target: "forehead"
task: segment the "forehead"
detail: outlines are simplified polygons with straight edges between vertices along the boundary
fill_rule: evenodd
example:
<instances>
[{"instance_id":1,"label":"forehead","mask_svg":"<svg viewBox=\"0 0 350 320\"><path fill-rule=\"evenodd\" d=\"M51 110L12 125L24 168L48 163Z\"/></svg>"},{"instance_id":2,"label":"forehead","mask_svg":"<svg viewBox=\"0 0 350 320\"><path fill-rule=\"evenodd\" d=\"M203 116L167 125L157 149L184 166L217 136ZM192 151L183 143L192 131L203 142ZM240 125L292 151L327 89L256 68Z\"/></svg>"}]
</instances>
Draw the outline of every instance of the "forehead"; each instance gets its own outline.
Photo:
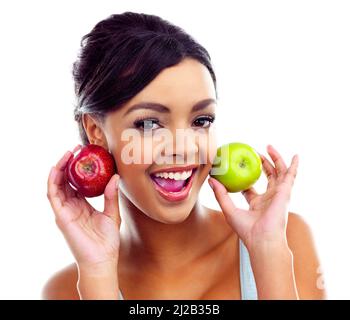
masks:
<instances>
[{"instance_id":1,"label":"forehead","mask_svg":"<svg viewBox=\"0 0 350 320\"><path fill-rule=\"evenodd\" d=\"M160 72L155 79L149 83L146 87L128 102L126 107L140 102L149 101L158 102L170 106L178 103L187 104L193 104L202 99L211 97L215 99L215 89L214 84L208 69L202 64L196 60L188 58L186 58L176 65L165 69Z\"/></svg>"}]
</instances>

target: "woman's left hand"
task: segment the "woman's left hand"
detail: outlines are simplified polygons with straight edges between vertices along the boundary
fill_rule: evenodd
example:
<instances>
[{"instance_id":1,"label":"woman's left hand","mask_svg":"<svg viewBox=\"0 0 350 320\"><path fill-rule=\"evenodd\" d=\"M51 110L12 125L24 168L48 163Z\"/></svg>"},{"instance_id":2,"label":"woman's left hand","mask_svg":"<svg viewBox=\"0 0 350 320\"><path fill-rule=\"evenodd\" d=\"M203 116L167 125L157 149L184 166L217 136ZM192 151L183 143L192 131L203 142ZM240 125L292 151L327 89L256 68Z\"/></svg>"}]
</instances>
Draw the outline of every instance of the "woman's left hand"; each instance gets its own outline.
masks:
<instances>
[{"instance_id":1,"label":"woman's left hand","mask_svg":"<svg viewBox=\"0 0 350 320\"><path fill-rule=\"evenodd\" d=\"M211 184L216 198L228 223L238 235L248 249L253 249L260 246L273 245L287 245L286 231L288 218L288 208L294 181L297 174L298 162L298 155L294 155L292 159L291 164L288 169L279 153L269 144L267 148L268 153L273 161L274 165L264 156L260 154L262 162L263 170L268 180L268 185L265 193L259 195L253 187L242 192L249 205L249 210L241 209L235 206L226 189L219 181L211 177L207 181Z\"/></svg>"}]
</instances>

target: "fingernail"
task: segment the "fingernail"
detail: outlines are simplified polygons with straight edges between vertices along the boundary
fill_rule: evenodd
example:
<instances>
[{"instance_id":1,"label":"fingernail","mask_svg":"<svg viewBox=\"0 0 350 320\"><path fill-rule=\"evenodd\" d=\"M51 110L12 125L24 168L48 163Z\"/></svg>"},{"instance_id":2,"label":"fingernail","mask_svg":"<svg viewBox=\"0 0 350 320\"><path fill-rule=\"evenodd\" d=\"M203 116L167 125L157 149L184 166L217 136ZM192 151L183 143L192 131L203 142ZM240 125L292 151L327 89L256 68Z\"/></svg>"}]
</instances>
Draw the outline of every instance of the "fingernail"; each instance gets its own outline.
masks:
<instances>
[{"instance_id":1,"label":"fingernail","mask_svg":"<svg viewBox=\"0 0 350 320\"><path fill-rule=\"evenodd\" d=\"M51 169L49 175L51 177L52 177L54 170L55 166L51 167Z\"/></svg>"},{"instance_id":2,"label":"fingernail","mask_svg":"<svg viewBox=\"0 0 350 320\"><path fill-rule=\"evenodd\" d=\"M120 179L118 175L117 176L115 184L117 190L118 189L119 183L119 181Z\"/></svg>"},{"instance_id":3,"label":"fingernail","mask_svg":"<svg viewBox=\"0 0 350 320\"><path fill-rule=\"evenodd\" d=\"M64 158L69 158L72 154L72 152L71 151L67 151L64 156Z\"/></svg>"}]
</instances>

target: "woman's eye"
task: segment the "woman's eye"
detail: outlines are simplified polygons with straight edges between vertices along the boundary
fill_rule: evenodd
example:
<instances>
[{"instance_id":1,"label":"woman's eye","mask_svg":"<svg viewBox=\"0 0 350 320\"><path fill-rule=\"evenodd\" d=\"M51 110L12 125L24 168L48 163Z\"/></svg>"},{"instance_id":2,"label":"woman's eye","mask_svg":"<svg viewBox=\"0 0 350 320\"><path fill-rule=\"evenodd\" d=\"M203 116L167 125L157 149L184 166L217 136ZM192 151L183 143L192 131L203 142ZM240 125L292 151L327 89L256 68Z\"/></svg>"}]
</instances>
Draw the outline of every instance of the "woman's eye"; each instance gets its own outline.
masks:
<instances>
[{"instance_id":1,"label":"woman's eye","mask_svg":"<svg viewBox=\"0 0 350 320\"><path fill-rule=\"evenodd\" d=\"M139 129L145 130L150 130L157 129L159 126L159 121L155 119L141 119L143 120L138 120L134 122L134 126Z\"/></svg>"},{"instance_id":2,"label":"woman's eye","mask_svg":"<svg viewBox=\"0 0 350 320\"><path fill-rule=\"evenodd\" d=\"M198 118L194 121L194 125L200 127L206 128L211 126L215 119L214 117L206 116L207 117L202 117Z\"/></svg>"}]
</instances>

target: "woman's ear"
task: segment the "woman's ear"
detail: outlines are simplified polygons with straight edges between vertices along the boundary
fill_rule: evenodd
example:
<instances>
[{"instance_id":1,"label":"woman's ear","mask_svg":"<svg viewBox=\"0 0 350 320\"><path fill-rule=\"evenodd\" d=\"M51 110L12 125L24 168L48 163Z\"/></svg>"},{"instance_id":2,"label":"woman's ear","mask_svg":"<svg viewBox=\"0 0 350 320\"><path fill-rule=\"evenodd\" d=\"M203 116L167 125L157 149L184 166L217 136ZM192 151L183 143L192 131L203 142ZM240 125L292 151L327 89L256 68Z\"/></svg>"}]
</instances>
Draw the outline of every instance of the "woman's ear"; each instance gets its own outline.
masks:
<instances>
[{"instance_id":1,"label":"woman's ear","mask_svg":"<svg viewBox=\"0 0 350 320\"><path fill-rule=\"evenodd\" d=\"M107 140L102 128L102 125L99 120L95 119L94 117L89 114L83 114L82 117L83 126L87 136L90 144L94 144L99 145L103 147L108 150L108 145Z\"/></svg>"},{"instance_id":2,"label":"woman's ear","mask_svg":"<svg viewBox=\"0 0 350 320\"><path fill-rule=\"evenodd\" d=\"M110 153L106 137L102 128L102 124L96 119L90 115L88 114L83 114L82 117L83 126L87 136L90 144L95 144L104 147ZM118 172L116 162L114 162L115 166L115 170L117 174Z\"/></svg>"}]
</instances>

